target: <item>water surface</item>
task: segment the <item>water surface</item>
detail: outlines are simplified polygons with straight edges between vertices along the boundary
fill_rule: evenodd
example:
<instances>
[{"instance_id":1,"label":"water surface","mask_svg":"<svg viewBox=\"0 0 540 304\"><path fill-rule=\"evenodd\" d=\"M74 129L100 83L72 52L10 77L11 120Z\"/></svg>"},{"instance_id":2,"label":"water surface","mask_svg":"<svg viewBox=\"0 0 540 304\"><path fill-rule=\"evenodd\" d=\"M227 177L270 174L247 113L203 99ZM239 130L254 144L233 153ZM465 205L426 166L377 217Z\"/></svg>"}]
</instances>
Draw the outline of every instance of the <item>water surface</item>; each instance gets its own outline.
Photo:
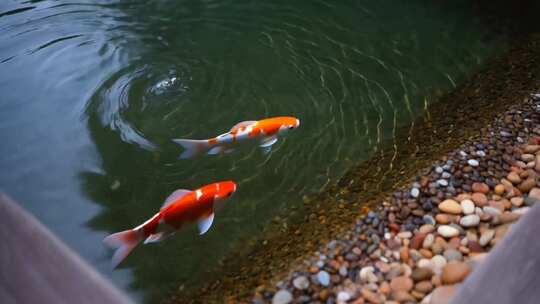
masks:
<instances>
[{"instance_id":1,"label":"water surface","mask_svg":"<svg viewBox=\"0 0 540 304\"><path fill-rule=\"evenodd\" d=\"M293 1L96 1L6 1L0 3L0 136L0 187L20 202L93 265L136 298L155 302L180 285L198 286L202 279L231 248L243 245L244 238L258 234L276 214L300 204L302 196L320 191L352 165L367 158L395 135L395 130L408 124L442 93L451 89L503 47L500 41L487 38L490 32L479 23L466 6L468 1L455 1L445 8L434 1ZM111 253L102 246L101 239L108 233L136 226L153 214L168 194L178 188L192 188L221 179L234 179L240 188L207 234L201 237L190 227L165 243L139 247L117 271L108 264ZM268 156L249 145L231 154L178 161L180 151L171 138L207 138L225 132L236 122L288 114L301 119L301 127L279 141Z\"/></svg>"}]
</instances>

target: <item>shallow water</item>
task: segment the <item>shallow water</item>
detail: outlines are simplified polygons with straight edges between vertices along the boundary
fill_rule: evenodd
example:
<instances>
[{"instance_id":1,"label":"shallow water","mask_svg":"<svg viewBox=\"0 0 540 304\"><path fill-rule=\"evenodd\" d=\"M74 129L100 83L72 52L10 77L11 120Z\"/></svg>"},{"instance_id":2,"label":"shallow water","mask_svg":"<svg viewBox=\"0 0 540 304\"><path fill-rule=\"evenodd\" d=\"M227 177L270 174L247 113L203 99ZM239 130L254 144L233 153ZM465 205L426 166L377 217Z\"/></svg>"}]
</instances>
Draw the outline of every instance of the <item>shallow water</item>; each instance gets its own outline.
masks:
<instances>
[{"instance_id":1,"label":"shallow water","mask_svg":"<svg viewBox=\"0 0 540 304\"><path fill-rule=\"evenodd\" d=\"M5 1L0 4L0 118L0 188L12 195L99 270L138 299L156 301L181 284L195 286L231 248L242 245L245 238L256 234L280 211L299 205L302 196L317 192L338 177L348 167L368 157L394 136L396 128L407 125L443 92L449 91L491 56L503 50L503 41L488 39L489 33L464 5L442 7L428 1L346 1L339 4L328 1L142 1L56 1ZM117 271L109 266L110 252L103 247L100 240L108 233L136 226L152 215L169 193L178 188L192 188L221 179L234 179L240 188L225 209L217 215L212 229L201 238L191 226L164 243L139 247ZM225 132L237 122L279 115L299 116L302 126L278 142L268 156L252 146L243 147L231 154L178 161L181 149L171 142L172 138L207 138Z\"/></svg>"}]
</instances>

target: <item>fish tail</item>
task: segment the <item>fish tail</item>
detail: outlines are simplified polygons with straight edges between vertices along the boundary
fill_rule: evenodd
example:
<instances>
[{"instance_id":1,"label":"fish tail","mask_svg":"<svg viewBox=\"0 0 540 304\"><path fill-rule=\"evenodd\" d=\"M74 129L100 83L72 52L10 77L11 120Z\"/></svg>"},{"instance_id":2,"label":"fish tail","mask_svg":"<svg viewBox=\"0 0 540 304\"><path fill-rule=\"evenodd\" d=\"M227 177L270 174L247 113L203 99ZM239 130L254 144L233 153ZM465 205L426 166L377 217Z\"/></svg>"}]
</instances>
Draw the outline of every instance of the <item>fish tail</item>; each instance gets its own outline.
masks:
<instances>
[{"instance_id":1,"label":"fish tail","mask_svg":"<svg viewBox=\"0 0 540 304\"><path fill-rule=\"evenodd\" d=\"M184 151L180 154L180 158L183 159L190 158L199 154L205 153L211 146L208 140L202 140L180 139L173 139L173 141L184 148Z\"/></svg>"},{"instance_id":2,"label":"fish tail","mask_svg":"<svg viewBox=\"0 0 540 304\"><path fill-rule=\"evenodd\" d=\"M112 234L104 238L103 242L108 246L116 250L112 258L112 263L114 267L117 267L119 263L126 258L129 254L138 244L142 239L139 235L135 229L128 230Z\"/></svg>"}]
</instances>

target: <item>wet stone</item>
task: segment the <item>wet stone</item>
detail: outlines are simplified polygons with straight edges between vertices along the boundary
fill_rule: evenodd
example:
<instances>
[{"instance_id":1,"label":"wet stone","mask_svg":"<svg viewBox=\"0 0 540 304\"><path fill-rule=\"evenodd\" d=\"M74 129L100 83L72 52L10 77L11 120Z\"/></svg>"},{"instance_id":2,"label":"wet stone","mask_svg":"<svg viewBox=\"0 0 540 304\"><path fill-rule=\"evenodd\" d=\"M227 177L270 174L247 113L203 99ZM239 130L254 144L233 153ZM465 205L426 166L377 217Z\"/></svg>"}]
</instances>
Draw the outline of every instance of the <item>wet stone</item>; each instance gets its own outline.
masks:
<instances>
[{"instance_id":1,"label":"wet stone","mask_svg":"<svg viewBox=\"0 0 540 304\"><path fill-rule=\"evenodd\" d=\"M308 279L304 276L299 276L293 280L293 285L296 289L303 290L308 288L310 284Z\"/></svg>"},{"instance_id":2,"label":"wet stone","mask_svg":"<svg viewBox=\"0 0 540 304\"><path fill-rule=\"evenodd\" d=\"M330 275L325 271L319 271L317 275L317 279L320 285L327 287L330 283Z\"/></svg>"},{"instance_id":3,"label":"wet stone","mask_svg":"<svg viewBox=\"0 0 540 304\"><path fill-rule=\"evenodd\" d=\"M277 292L272 299L272 304L286 304L291 303L292 299L293 299L292 295L289 291L285 290L281 290Z\"/></svg>"}]
</instances>

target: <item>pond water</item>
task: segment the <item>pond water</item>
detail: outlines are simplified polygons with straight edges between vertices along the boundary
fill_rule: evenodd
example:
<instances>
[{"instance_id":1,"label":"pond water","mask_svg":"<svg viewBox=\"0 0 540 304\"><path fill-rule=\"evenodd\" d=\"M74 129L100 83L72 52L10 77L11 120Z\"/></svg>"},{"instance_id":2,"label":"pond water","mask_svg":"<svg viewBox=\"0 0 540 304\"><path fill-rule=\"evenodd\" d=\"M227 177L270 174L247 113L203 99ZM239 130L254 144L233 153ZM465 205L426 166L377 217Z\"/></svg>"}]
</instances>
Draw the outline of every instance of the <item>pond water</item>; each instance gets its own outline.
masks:
<instances>
[{"instance_id":1,"label":"pond water","mask_svg":"<svg viewBox=\"0 0 540 304\"><path fill-rule=\"evenodd\" d=\"M406 126L442 93L451 89L490 57L504 49L503 41L492 37L467 6L468 1L452 1L444 6L437 1L388 0L382 1L261 1L95 0L21 1L5 0L0 3L0 171L0 188L16 199L100 271L138 300L154 303L181 284L199 286L203 276L246 237L256 235L277 213L300 204L303 196L320 191L352 165L369 157L384 142L393 138L396 128ZM104 235L138 225L154 214L171 191L180 188L192 188L222 179L236 180L239 189L225 209L217 214L212 229L202 237L189 227L164 243L138 247L116 271L109 264L111 253L100 243ZM246 146L230 154L178 160L181 149L170 140L174 138L207 138L224 132L239 121L289 114L300 118L302 125L277 143L270 154L263 154L256 147Z\"/></svg>"}]
</instances>

